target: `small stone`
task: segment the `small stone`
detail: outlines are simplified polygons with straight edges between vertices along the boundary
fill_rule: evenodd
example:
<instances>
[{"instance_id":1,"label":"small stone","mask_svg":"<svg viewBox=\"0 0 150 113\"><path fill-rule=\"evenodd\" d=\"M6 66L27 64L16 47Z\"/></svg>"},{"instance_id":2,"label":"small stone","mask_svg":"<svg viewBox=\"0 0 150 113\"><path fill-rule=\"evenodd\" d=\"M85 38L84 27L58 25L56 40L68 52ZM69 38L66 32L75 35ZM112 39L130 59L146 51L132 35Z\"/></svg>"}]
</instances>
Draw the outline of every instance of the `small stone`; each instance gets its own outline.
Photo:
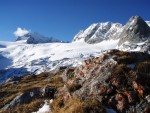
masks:
<instances>
[{"instance_id":1,"label":"small stone","mask_svg":"<svg viewBox=\"0 0 150 113\"><path fill-rule=\"evenodd\" d=\"M147 101L150 105L150 95L148 95L149 96L146 96Z\"/></svg>"}]
</instances>

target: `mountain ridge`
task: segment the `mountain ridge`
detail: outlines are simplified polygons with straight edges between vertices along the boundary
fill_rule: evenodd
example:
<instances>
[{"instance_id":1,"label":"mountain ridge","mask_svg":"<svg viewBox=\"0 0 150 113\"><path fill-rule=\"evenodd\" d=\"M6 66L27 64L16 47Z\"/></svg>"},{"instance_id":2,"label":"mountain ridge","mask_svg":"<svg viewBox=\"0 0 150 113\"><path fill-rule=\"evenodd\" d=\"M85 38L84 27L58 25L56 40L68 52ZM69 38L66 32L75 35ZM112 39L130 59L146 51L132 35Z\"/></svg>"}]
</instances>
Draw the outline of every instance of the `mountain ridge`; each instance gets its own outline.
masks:
<instances>
[{"instance_id":1,"label":"mountain ridge","mask_svg":"<svg viewBox=\"0 0 150 113\"><path fill-rule=\"evenodd\" d=\"M81 31L75 35L72 41L73 42L79 42L81 40L83 42L85 42L91 44L99 43L100 42L104 40L102 39L117 39L122 37L121 34L123 31L124 30L128 28L124 27L128 25L126 25L127 24L123 25L119 23L105 22L103 23L97 23L90 25L87 29L83 30L79 30ZM131 21L133 19L140 18L140 21L141 19L143 23L149 25L146 27L150 26L150 22L149 21L145 21L139 16L134 16L130 18L128 22L126 23L129 24L129 21ZM103 34L103 30L106 30L105 34L104 32ZM113 34L109 36L109 35L106 34ZM112 29L112 31L108 31L111 29ZM89 41L89 40L93 40L94 41ZM146 26L145 24L144 28ZM117 27L112 27L115 26ZM101 35L96 35L99 34ZM121 45L120 43L119 45ZM104 27L106 28L103 28Z\"/></svg>"},{"instance_id":2,"label":"mountain ridge","mask_svg":"<svg viewBox=\"0 0 150 113\"><path fill-rule=\"evenodd\" d=\"M119 28L123 27L122 26L121 24L117 23L107 22L103 22L105 23L97 23L90 25L85 31L81 30L77 35L76 34L73 40L73 42L78 41L80 41L82 38L82 41L86 41L85 42L93 44L94 43L98 43L102 41L103 41L103 40L108 38L108 39L113 36L113 34L117 33L119 32Z\"/></svg>"}]
</instances>

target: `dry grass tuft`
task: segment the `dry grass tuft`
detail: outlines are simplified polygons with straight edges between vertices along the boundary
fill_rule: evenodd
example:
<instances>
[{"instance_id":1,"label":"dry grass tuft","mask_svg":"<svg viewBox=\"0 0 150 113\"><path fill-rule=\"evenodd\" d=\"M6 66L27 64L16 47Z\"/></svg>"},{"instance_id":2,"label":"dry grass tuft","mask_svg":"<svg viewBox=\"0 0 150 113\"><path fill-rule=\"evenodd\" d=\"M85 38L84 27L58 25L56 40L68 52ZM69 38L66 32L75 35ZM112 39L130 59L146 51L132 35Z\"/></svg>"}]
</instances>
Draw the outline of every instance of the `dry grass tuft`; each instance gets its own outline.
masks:
<instances>
[{"instance_id":1,"label":"dry grass tuft","mask_svg":"<svg viewBox=\"0 0 150 113\"><path fill-rule=\"evenodd\" d=\"M74 92L82 87L80 84L67 84L67 88L70 93Z\"/></svg>"},{"instance_id":2,"label":"dry grass tuft","mask_svg":"<svg viewBox=\"0 0 150 113\"><path fill-rule=\"evenodd\" d=\"M3 106L11 102L15 97L19 95L20 94L15 91L9 90L11 91L0 91L0 108L5 107Z\"/></svg>"},{"instance_id":3,"label":"dry grass tuft","mask_svg":"<svg viewBox=\"0 0 150 113\"><path fill-rule=\"evenodd\" d=\"M78 99L80 98L72 98L68 101L70 102L64 103L62 98L59 98L55 100L54 101L51 105L52 107L52 112L55 113L91 113L89 112L94 113L105 113L105 110L102 105L99 101L94 99L84 100L85 101Z\"/></svg>"},{"instance_id":4,"label":"dry grass tuft","mask_svg":"<svg viewBox=\"0 0 150 113\"><path fill-rule=\"evenodd\" d=\"M53 112L54 113L59 113L60 110L63 106L64 108L64 102L63 97L57 97L59 98L55 99L54 100L50 105Z\"/></svg>"},{"instance_id":5,"label":"dry grass tuft","mask_svg":"<svg viewBox=\"0 0 150 113\"><path fill-rule=\"evenodd\" d=\"M120 51L116 49L113 49L108 52L108 53L112 55L116 54L116 53L120 52Z\"/></svg>"},{"instance_id":6,"label":"dry grass tuft","mask_svg":"<svg viewBox=\"0 0 150 113\"><path fill-rule=\"evenodd\" d=\"M55 76L50 80L50 84L48 85L50 85L57 88L59 87L63 87L64 83L62 77L59 76L61 75L57 75Z\"/></svg>"},{"instance_id":7,"label":"dry grass tuft","mask_svg":"<svg viewBox=\"0 0 150 113\"><path fill-rule=\"evenodd\" d=\"M137 77L138 82L144 85L144 84L148 86L149 88L150 86L150 81L149 83L150 77L150 61L143 61L145 62L141 62L136 65L136 71L138 75L138 79ZM150 89L149 92L150 94Z\"/></svg>"},{"instance_id":8,"label":"dry grass tuft","mask_svg":"<svg viewBox=\"0 0 150 113\"><path fill-rule=\"evenodd\" d=\"M120 64L116 65L112 71L112 74L116 76L125 74L126 73L130 70L129 69L125 64Z\"/></svg>"},{"instance_id":9,"label":"dry grass tuft","mask_svg":"<svg viewBox=\"0 0 150 113\"><path fill-rule=\"evenodd\" d=\"M141 62L136 65L136 69L138 73L149 74L150 74L150 61L143 61L145 62Z\"/></svg>"},{"instance_id":10,"label":"dry grass tuft","mask_svg":"<svg viewBox=\"0 0 150 113\"><path fill-rule=\"evenodd\" d=\"M120 65L120 63L127 64L131 64L136 62L136 58L130 55L125 55L118 57L117 60Z\"/></svg>"}]
</instances>

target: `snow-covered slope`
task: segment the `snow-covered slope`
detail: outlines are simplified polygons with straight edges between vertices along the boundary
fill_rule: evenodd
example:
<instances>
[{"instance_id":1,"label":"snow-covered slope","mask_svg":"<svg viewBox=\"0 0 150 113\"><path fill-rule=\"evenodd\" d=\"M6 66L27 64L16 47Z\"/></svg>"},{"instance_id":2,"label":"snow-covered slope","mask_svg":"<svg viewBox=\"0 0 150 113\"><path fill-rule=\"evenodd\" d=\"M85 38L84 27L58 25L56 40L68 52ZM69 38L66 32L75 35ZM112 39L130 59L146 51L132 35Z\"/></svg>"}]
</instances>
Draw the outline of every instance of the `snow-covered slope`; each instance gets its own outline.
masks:
<instances>
[{"instance_id":1,"label":"snow-covered slope","mask_svg":"<svg viewBox=\"0 0 150 113\"><path fill-rule=\"evenodd\" d=\"M93 44L94 43L98 43L106 39L113 38L118 38L116 34L119 34L121 31L122 25L118 23L106 22L104 23L99 23L93 24L90 26L84 31L82 30L76 35L75 36L73 40L73 42L85 42Z\"/></svg>"},{"instance_id":2,"label":"snow-covered slope","mask_svg":"<svg viewBox=\"0 0 150 113\"><path fill-rule=\"evenodd\" d=\"M146 21L146 22L150 28L150 21Z\"/></svg>"},{"instance_id":3,"label":"snow-covered slope","mask_svg":"<svg viewBox=\"0 0 150 113\"><path fill-rule=\"evenodd\" d=\"M83 60L89 57L89 56L93 56L99 54L103 50L111 49L112 48L116 48L116 46L118 42L118 40L108 40L94 45L80 42L78 43L55 43L35 44L26 44L26 41L8 42L0 42L1 47L0 50L0 60L2 65L0 67L0 81L6 80L9 77L17 75L22 75L30 73L38 73L52 70L59 66L67 66L76 65L80 63Z\"/></svg>"}]
</instances>

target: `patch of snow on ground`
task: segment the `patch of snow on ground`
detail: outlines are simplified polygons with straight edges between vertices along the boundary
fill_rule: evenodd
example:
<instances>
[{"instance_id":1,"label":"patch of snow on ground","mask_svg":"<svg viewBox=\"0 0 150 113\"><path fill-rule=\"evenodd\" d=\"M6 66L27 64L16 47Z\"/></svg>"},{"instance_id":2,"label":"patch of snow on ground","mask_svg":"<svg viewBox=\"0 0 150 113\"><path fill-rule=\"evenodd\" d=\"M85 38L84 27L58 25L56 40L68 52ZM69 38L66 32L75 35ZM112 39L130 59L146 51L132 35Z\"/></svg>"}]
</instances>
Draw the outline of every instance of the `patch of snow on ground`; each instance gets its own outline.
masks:
<instances>
[{"instance_id":1,"label":"patch of snow on ground","mask_svg":"<svg viewBox=\"0 0 150 113\"><path fill-rule=\"evenodd\" d=\"M51 113L50 107L45 100L45 104L36 112L34 113Z\"/></svg>"},{"instance_id":2,"label":"patch of snow on ground","mask_svg":"<svg viewBox=\"0 0 150 113\"><path fill-rule=\"evenodd\" d=\"M122 46L117 47L117 49L125 51L141 51L143 47L144 47L147 42L148 44L148 40L145 40L147 41L136 43L132 43L127 41L123 43L125 44L120 45Z\"/></svg>"}]
</instances>

